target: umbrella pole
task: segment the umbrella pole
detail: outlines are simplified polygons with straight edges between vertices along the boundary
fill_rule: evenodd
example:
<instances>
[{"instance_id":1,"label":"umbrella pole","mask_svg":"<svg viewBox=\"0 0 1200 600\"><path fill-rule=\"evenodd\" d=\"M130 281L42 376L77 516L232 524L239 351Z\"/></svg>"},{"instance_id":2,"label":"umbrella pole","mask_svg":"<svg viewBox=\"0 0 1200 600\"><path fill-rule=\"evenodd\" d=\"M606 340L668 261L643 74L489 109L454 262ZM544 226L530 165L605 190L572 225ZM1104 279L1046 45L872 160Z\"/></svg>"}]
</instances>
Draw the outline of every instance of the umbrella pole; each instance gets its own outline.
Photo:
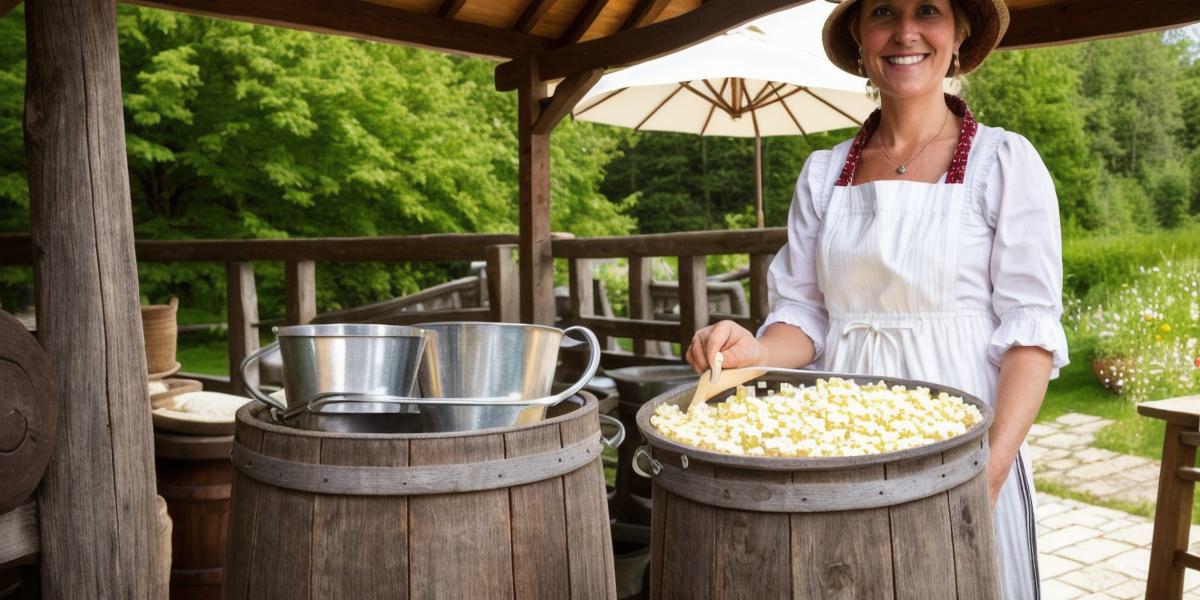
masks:
<instances>
[{"instance_id":1,"label":"umbrella pole","mask_svg":"<svg viewBox=\"0 0 1200 600\"><path fill-rule=\"evenodd\" d=\"M755 135L755 184L756 188L755 192L756 226L760 229L764 228L763 191L762 160L762 140L760 135Z\"/></svg>"}]
</instances>

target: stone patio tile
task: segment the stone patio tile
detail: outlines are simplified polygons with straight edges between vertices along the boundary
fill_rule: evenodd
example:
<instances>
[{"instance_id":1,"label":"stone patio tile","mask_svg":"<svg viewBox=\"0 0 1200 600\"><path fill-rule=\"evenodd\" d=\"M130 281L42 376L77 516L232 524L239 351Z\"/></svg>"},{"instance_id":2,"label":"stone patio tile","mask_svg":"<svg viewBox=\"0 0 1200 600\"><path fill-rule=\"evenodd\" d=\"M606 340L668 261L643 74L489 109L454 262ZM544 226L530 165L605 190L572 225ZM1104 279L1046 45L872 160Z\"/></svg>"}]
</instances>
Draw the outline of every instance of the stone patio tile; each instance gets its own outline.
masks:
<instances>
[{"instance_id":1,"label":"stone patio tile","mask_svg":"<svg viewBox=\"0 0 1200 600\"><path fill-rule=\"evenodd\" d=\"M1060 549L1055 553L1060 556L1086 564L1098 567L1097 563L1103 560L1133 549L1135 546L1122 542L1100 538L1096 538L1083 541ZM1119 580L1105 586L1091 589L1089 591L1098 591L1120 582ZM1105 567L1101 571L1110 572Z\"/></svg>"},{"instance_id":2,"label":"stone patio tile","mask_svg":"<svg viewBox=\"0 0 1200 600\"><path fill-rule=\"evenodd\" d=\"M1090 594L1080 597L1080 600L1116 600L1115 597L1103 592L1098 592Z\"/></svg>"},{"instance_id":3,"label":"stone patio tile","mask_svg":"<svg viewBox=\"0 0 1200 600\"><path fill-rule=\"evenodd\" d=\"M1058 580L1062 581L1089 592L1099 592L1117 586L1128 579L1125 575L1111 570L1099 564L1093 564L1082 569L1070 572L1059 577Z\"/></svg>"},{"instance_id":4,"label":"stone patio tile","mask_svg":"<svg viewBox=\"0 0 1200 600\"><path fill-rule=\"evenodd\" d=\"M1039 553L1038 567L1040 576L1044 580L1051 579L1072 571L1082 568L1084 564L1052 554Z\"/></svg>"},{"instance_id":5,"label":"stone patio tile","mask_svg":"<svg viewBox=\"0 0 1200 600\"><path fill-rule=\"evenodd\" d=\"M1039 439L1038 445L1055 448L1076 448L1084 446L1089 442L1082 436L1069 433L1061 432Z\"/></svg>"},{"instance_id":6,"label":"stone patio tile","mask_svg":"<svg viewBox=\"0 0 1200 600\"><path fill-rule=\"evenodd\" d=\"M1084 462L1096 462L1101 461L1110 462L1123 455L1101 448L1089 447L1073 453L1075 457Z\"/></svg>"},{"instance_id":7,"label":"stone patio tile","mask_svg":"<svg viewBox=\"0 0 1200 600\"><path fill-rule=\"evenodd\" d=\"M1089 506L1088 511L1093 514L1099 516L1112 520L1120 520L1128 518L1131 515L1122 511L1098 506Z\"/></svg>"},{"instance_id":8,"label":"stone patio tile","mask_svg":"<svg viewBox=\"0 0 1200 600\"><path fill-rule=\"evenodd\" d=\"M1152 538L1153 523L1149 522L1143 522L1113 531L1105 533L1103 537L1107 539L1119 541L1140 546L1149 544Z\"/></svg>"},{"instance_id":9,"label":"stone patio tile","mask_svg":"<svg viewBox=\"0 0 1200 600\"><path fill-rule=\"evenodd\" d=\"M1123 468L1115 464L1115 461L1103 460L1083 465L1070 471L1070 475L1077 478L1088 480L1103 478L1107 478L1114 474L1123 470Z\"/></svg>"},{"instance_id":10,"label":"stone patio tile","mask_svg":"<svg viewBox=\"0 0 1200 600\"><path fill-rule=\"evenodd\" d=\"M1047 423L1034 423L1031 427L1028 433L1028 438L1038 438L1058 432L1061 428L1055 423L1049 422Z\"/></svg>"},{"instance_id":11,"label":"stone patio tile","mask_svg":"<svg viewBox=\"0 0 1200 600\"><path fill-rule=\"evenodd\" d=\"M1130 579L1121 584L1105 591L1106 593L1122 600L1130 600L1143 598L1146 590L1146 584L1144 580L1138 580Z\"/></svg>"},{"instance_id":12,"label":"stone patio tile","mask_svg":"<svg viewBox=\"0 0 1200 600\"><path fill-rule=\"evenodd\" d=\"M1124 529L1136 524L1127 518L1123 519L1116 519L1098 527L1100 531L1104 532L1106 538L1110 533ZM1120 540L1124 542L1128 540Z\"/></svg>"},{"instance_id":13,"label":"stone patio tile","mask_svg":"<svg viewBox=\"0 0 1200 600\"><path fill-rule=\"evenodd\" d=\"M1160 469L1158 463L1150 463L1152 464L1133 469L1129 473L1129 478L1144 483L1155 483L1159 480Z\"/></svg>"},{"instance_id":14,"label":"stone patio tile","mask_svg":"<svg viewBox=\"0 0 1200 600\"><path fill-rule=\"evenodd\" d=\"M1049 461L1047 461L1046 466L1055 471L1065 472L1077 467L1082 463L1079 459L1073 456L1070 456L1065 458Z\"/></svg>"},{"instance_id":15,"label":"stone patio tile","mask_svg":"<svg viewBox=\"0 0 1200 600\"><path fill-rule=\"evenodd\" d=\"M1048 518L1064 512L1071 509L1063 501L1039 501L1035 512L1039 523L1043 522Z\"/></svg>"},{"instance_id":16,"label":"stone patio tile","mask_svg":"<svg viewBox=\"0 0 1200 600\"><path fill-rule=\"evenodd\" d=\"M1144 581L1147 575L1150 552L1149 547L1139 547L1124 553L1117 555L1106 560L1104 564L1110 565L1114 569L1131 577Z\"/></svg>"},{"instance_id":17,"label":"stone patio tile","mask_svg":"<svg viewBox=\"0 0 1200 600\"><path fill-rule=\"evenodd\" d=\"M1080 433L1093 434L1107 427L1113 423L1113 421L1105 419L1101 419L1087 424L1071 427L1070 430L1075 433Z\"/></svg>"},{"instance_id":18,"label":"stone patio tile","mask_svg":"<svg viewBox=\"0 0 1200 600\"><path fill-rule=\"evenodd\" d=\"M1097 515L1085 509L1075 509L1051 517L1039 522L1050 529L1055 530L1062 529L1068 526L1075 525L1099 529L1101 525L1108 523L1111 519Z\"/></svg>"},{"instance_id":19,"label":"stone patio tile","mask_svg":"<svg viewBox=\"0 0 1200 600\"><path fill-rule=\"evenodd\" d=\"M1043 537L1038 540L1038 547L1040 551L1052 553L1060 549L1100 535L1098 530L1088 527L1073 525L1053 532Z\"/></svg>"},{"instance_id":20,"label":"stone patio tile","mask_svg":"<svg viewBox=\"0 0 1200 600\"><path fill-rule=\"evenodd\" d=\"M1102 420L1102 417L1095 416L1078 413L1067 413L1055 419L1056 422L1064 425L1071 426L1081 425Z\"/></svg>"},{"instance_id":21,"label":"stone patio tile","mask_svg":"<svg viewBox=\"0 0 1200 600\"><path fill-rule=\"evenodd\" d=\"M1102 498L1115 495L1123 491L1128 488L1119 482L1101 479L1098 480L1084 481L1075 486L1075 490L1079 492L1088 493ZM1142 492L1138 490L1132 495L1137 495Z\"/></svg>"},{"instance_id":22,"label":"stone patio tile","mask_svg":"<svg viewBox=\"0 0 1200 600\"><path fill-rule=\"evenodd\" d=\"M1073 600L1086 594L1086 592L1076 587L1056 579L1042 582L1042 598L1046 600Z\"/></svg>"},{"instance_id":23,"label":"stone patio tile","mask_svg":"<svg viewBox=\"0 0 1200 600\"><path fill-rule=\"evenodd\" d=\"M1113 465L1117 465L1125 469L1130 469L1150 465L1154 465L1157 471L1157 463L1149 459L1137 456L1125 455L1120 455L1111 461Z\"/></svg>"}]
</instances>

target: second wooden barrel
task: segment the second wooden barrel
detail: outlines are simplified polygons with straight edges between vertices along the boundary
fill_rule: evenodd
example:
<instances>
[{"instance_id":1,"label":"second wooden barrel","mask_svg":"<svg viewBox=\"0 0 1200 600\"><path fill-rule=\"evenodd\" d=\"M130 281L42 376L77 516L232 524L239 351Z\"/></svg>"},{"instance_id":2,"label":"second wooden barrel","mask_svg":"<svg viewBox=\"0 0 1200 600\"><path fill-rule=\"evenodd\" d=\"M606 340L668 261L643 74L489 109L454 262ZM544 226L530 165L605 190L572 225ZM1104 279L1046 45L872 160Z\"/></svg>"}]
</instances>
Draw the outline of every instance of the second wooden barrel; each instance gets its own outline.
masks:
<instances>
[{"instance_id":1,"label":"second wooden barrel","mask_svg":"<svg viewBox=\"0 0 1200 600\"><path fill-rule=\"evenodd\" d=\"M158 492L166 501L171 521L171 553L170 598L174 600L216 600L220 598L223 578L223 564L233 473L230 457L233 445L233 435L217 436L184 435L155 431L156 472Z\"/></svg>"},{"instance_id":2,"label":"second wooden barrel","mask_svg":"<svg viewBox=\"0 0 1200 600\"><path fill-rule=\"evenodd\" d=\"M279 426L257 405L239 410L234 454L235 478L224 594L229 599L504 598L522 599L616 599L596 398L582 393L574 411L536 423L512 428L441 434L361 434L306 431Z\"/></svg>"},{"instance_id":3,"label":"second wooden barrel","mask_svg":"<svg viewBox=\"0 0 1200 600\"><path fill-rule=\"evenodd\" d=\"M682 446L660 435L648 420L664 401L687 407L696 385L677 388L647 403L638 413L638 426L650 445L639 450L636 466L653 476L651 598L696 600L736 598L978 600L999 598L998 574L986 478L987 448L986 434L993 414L983 402L957 391L920 382L884 379L888 384L918 385L960 396L979 407L984 419L963 435L924 447L881 455L831 458L780 458L731 456ZM812 383L823 373L807 375L768 375L762 379L773 385ZM874 383L880 378L860 378L858 384Z\"/></svg>"}]
</instances>

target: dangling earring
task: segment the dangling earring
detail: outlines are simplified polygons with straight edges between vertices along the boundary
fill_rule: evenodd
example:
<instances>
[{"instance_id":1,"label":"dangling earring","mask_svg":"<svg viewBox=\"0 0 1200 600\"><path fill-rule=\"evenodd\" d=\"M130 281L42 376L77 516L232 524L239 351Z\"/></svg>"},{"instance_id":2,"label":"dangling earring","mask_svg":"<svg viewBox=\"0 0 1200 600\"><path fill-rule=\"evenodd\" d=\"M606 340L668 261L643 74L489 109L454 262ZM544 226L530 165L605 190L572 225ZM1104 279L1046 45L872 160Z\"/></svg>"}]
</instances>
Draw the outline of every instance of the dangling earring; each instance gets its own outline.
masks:
<instances>
[{"instance_id":1,"label":"dangling earring","mask_svg":"<svg viewBox=\"0 0 1200 600\"><path fill-rule=\"evenodd\" d=\"M861 47L860 49L860 56L857 61L858 65L858 75L867 79L865 86L867 96L873 101L877 103L879 102L880 94L879 90L870 79L867 74L865 68L861 55Z\"/></svg>"},{"instance_id":2,"label":"dangling earring","mask_svg":"<svg viewBox=\"0 0 1200 600\"><path fill-rule=\"evenodd\" d=\"M952 78L955 88L961 93L963 86L962 71L959 56L959 52L956 51L953 56L953 73Z\"/></svg>"}]
</instances>

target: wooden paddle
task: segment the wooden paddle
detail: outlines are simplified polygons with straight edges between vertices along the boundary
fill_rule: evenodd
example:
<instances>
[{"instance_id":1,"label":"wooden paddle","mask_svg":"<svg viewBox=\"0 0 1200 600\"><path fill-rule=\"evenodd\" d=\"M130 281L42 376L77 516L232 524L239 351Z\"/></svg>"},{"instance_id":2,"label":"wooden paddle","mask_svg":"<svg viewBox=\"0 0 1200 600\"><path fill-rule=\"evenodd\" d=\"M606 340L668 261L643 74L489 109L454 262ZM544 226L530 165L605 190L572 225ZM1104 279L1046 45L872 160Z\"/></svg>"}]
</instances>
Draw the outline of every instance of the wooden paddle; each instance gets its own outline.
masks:
<instances>
[{"instance_id":1,"label":"wooden paddle","mask_svg":"<svg viewBox=\"0 0 1200 600\"><path fill-rule=\"evenodd\" d=\"M707 371L700 376L696 390L688 407L688 411L700 404L723 392L767 373L768 369L755 367L728 369L722 370L718 367L714 370Z\"/></svg>"}]
</instances>

